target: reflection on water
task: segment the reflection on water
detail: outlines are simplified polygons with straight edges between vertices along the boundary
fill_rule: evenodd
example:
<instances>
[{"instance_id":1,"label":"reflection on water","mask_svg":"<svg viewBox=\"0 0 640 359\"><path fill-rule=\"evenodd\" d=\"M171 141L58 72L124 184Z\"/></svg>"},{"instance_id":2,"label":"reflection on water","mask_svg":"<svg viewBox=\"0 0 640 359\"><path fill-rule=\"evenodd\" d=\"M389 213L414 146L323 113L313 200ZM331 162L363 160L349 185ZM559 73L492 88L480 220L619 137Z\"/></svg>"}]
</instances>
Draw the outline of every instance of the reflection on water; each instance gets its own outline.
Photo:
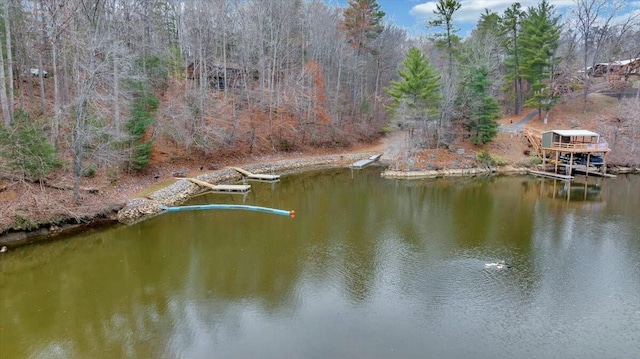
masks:
<instances>
[{"instance_id":1,"label":"reflection on water","mask_svg":"<svg viewBox=\"0 0 640 359\"><path fill-rule=\"evenodd\" d=\"M87 233L68 240L16 250L0 256L0 358L324 358L331 357L380 358L394 357L485 358L501 357L636 358L640 352L640 214L640 178L629 176L567 185L529 177L402 181L381 179L377 167L361 171L333 170L283 177L279 183L253 183L248 195L211 194L195 197L191 204L238 203L297 210L295 219L261 213L238 211L206 211L167 213L138 224ZM486 269L484 263L505 260L512 268L503 270Z\"/></svg>"},{"instance_id":2,"label":"reflection on water","mask_svg":"<svg viewBox=\"0 0 640 359\"><path fill-rule=\"evenodd\" d=\"M563 199L567 201L571 201L582 202L586 201L593 202L603 202L601 194L601 190L603 179L599 178L585 177L580 176L573 181L567 181L555 179L548 179L544 178L539 180L538 185L540 193L554 199Z\"/></svg>"}]
</instances>

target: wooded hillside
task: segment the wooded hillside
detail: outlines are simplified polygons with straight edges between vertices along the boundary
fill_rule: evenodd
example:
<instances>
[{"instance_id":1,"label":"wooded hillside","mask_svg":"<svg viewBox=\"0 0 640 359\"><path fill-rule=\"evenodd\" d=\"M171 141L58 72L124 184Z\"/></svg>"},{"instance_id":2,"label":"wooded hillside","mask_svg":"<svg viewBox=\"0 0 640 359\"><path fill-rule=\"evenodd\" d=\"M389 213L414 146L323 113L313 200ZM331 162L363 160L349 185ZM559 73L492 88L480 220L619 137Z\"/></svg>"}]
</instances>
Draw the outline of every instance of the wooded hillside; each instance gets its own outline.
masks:
<instances>
[{"instance_id":1,"label":"wooded hillside","mask_svg":"<svg viewBox=\"0 0 640 359\"><path fill-rule=\"evenodd\" d=\"M597 64L640 58L640 28L638 16L624 14L624 8L605 0L576 0L571 12L562 17L544 0L536 7L522 9L516 2L502 14L484 12L471 36L461 39L453 23L460 1L440 0L432 20L425 24L432 36L410 38L405 30L389 23L376 0L349 0L346 8L335 8L319 0L41 0L33 1L3 0L1 31L0 98L2 102L1 175L12 180L39 181L54 171L72 172L77 202L82 178L98 174L115 180L121 173L142 171L155 155L169 147L176 156L202 156L210 158L240 154L296 150L308 147L336 147L373 139L393 127L409 130L413 148L445 147L462 138L482 145L494 139L500 114L520 113L524 106L536 108L546 117L561 96L582 91L587 111L587 94L595 90L591 68ZM626 66L625 71L604 71L607 88L624 89L637 82L638 70ZM637 96L621 106L619 122L636 127L640 112ZM634 139L632 151L639 151Z\"/></svg>"}]
</instances>

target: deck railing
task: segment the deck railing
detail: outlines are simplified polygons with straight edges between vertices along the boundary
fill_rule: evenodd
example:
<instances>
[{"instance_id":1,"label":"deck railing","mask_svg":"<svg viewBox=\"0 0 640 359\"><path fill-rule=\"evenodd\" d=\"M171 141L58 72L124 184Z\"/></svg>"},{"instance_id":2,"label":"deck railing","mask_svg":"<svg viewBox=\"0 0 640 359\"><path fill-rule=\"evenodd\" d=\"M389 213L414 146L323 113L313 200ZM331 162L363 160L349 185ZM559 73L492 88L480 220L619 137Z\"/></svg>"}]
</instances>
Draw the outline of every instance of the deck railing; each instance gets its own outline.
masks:
<instances>
[{"instance_id":1,"label":"deck railing","mask_svg":"<svg viewBox=\"0 0 640 359\"><path fill-rule=\"evenodd\" d=\"M552 142L550 148L555 149L579 150L584 151L592 151L596 152L601 151L609 151L608 144L604 142L600 143L572 143Z\"/></svg>"}]
</instances>

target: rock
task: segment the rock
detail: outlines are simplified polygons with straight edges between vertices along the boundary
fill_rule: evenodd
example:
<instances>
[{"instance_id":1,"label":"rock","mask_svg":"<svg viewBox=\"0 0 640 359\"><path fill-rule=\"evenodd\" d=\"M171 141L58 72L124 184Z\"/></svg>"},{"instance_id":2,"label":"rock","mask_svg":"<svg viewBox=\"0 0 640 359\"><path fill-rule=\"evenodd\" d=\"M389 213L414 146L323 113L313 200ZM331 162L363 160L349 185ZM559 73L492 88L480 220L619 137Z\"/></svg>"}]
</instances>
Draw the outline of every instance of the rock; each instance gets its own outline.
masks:
<instances>
[{"instance_id":1,"label":"rock","mask_svg":"<svg viewBox=\"0 0 640 359\"><path fill-rule=\"evenodd\" d=\"M175 177L187 177L187 176L189 172L188 170L180 170L172 173L172 176Z\"/></svg>"}]
</instances>

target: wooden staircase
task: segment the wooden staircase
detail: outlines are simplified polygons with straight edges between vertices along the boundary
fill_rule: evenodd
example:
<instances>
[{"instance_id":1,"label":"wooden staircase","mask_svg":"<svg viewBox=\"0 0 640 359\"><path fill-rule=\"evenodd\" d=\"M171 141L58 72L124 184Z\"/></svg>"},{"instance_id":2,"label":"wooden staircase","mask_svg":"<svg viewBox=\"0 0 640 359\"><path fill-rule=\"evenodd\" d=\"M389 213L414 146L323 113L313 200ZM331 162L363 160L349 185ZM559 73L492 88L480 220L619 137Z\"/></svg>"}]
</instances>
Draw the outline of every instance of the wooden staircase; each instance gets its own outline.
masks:
<instances>
[{"instance_id":1,"label":"wooden staircase","mask_svg":"<svg viewBox=\"0 0 640 359\"><path fill-rule=\"evenodd\" d=\"M529 128L525 126L524 130L523 128L523 133L531 145L534 149L536 153L541 154L542 136L542 135L541 131L535 129Z\"/></svg>"}]
</instances>

